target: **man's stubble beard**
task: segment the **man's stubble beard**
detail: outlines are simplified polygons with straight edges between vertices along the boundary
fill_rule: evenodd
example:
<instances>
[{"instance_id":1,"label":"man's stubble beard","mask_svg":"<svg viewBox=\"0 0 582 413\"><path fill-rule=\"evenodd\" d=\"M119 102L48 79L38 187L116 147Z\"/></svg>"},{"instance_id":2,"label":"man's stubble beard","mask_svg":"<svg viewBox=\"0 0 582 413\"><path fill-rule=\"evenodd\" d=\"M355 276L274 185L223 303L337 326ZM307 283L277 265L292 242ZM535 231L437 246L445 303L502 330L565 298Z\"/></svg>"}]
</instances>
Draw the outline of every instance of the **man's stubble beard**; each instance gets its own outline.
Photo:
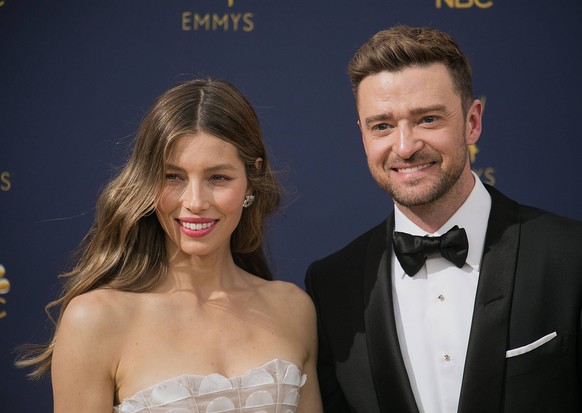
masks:
<instances>
[{"instance_id":1,"label":"man's stubble beard","mask_svg":"<svg viewBox=\"0 0 582 413\"><path fill-rule=\"evenodd\" d=\"M463 143L452 158L454 162L448 170L442 172L437 182L430 187L419 193L415 191L415 187L422 184L422 180L413 181L405 187L399 188L390 181L387 177L386 171L390 169L385 163L383 170L378 173L371 168L370 169L372 176L382 189L398 204L405 207L412 207L425 206L436 202L451 190L462 175L464 169L467 161L468 155L467 145ZM436 162L436 165L442 165L442 158L440 155L437 160L431 157L431 161ZM422 156L414 156L407 162L418 162Z\"/></svg>"}]
</instances>

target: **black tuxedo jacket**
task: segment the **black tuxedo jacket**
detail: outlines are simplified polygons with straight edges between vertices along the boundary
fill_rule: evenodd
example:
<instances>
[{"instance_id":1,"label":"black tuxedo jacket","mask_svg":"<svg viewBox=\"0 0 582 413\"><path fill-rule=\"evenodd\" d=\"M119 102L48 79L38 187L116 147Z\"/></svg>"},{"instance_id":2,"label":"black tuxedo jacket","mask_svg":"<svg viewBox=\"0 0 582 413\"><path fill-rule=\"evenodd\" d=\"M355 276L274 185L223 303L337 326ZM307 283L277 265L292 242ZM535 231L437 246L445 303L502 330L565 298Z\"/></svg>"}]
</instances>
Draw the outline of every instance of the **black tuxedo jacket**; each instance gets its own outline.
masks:
<instances>
[{"instance_id":1,"label":"black tuxedo jacket","mask_svg":"<svg viewBox=\"0 0 582 413\"><path fill-rule=\"evenodd\" d=\"M532 413L536 412L555 413L582 412L582 362L581 311L582 307L582 223L557 216L541 210L517 204L491 187L487 187L492 197L492 202L475 303L458 411L465 413ZM356 412L361 413L414 413L418 411L401 353L395 323L390 268L394 214L386 220L339 251L310 265L306 278L306 288L314 301L318 312L319 346L318 373L326 413ZM555 338L533 350L515 357L506 358L506 351L527 345L553 332L558 333Z\"/></svg>"}]
</instances>

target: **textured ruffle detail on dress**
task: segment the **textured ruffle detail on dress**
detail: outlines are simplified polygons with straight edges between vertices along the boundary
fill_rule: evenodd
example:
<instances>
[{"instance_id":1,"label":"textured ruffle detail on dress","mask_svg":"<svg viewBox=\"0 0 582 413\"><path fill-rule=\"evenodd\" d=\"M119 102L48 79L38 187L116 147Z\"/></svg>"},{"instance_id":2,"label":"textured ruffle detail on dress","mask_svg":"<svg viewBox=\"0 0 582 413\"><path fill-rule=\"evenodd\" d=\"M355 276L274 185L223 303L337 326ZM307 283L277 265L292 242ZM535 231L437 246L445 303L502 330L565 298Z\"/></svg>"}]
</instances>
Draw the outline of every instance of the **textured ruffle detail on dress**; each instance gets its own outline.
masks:
<instances>
[{"instance_id":1,"label":"textured ruffle detail on dress","mask_svg":"<svg viewBox=\"0 0 582 413\"><path fill-rule=\"evenodd\" d=\"M139 392L127 399L113 409L113 413L242 413L294 413L299 401L299 391L306 381L306 376L292 363L277 358L260 367L252 369L242 375L230 378L217 374L211 374L206 376L192 375L182 375L159 383Z\"/></svg>"}]
</instances>

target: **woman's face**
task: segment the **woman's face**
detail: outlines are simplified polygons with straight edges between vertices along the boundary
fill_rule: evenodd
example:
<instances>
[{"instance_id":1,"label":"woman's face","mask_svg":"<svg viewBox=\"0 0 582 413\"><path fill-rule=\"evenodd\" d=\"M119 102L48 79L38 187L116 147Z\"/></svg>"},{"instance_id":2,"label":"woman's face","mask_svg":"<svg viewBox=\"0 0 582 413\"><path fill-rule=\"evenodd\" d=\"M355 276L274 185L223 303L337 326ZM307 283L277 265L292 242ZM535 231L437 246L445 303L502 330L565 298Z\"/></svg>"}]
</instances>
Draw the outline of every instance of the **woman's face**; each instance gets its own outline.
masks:
<instances>
[{"instance_id":1,"label":"woman's face","mask_svg":"<svg viewBox=\"0 0 582 413\"><path fill-rule=\"evenodd\" d=\"M170 260L186 255L207 256L213 254L230 254L230 238L241 218L243 201L246 195L251 193L243 163L236 148L230 143L204 132L181 136L173 145L166 163L166 173L164 187L156 209L156 214L166 234L166 242Z\"/></svg>"}]
</instances>

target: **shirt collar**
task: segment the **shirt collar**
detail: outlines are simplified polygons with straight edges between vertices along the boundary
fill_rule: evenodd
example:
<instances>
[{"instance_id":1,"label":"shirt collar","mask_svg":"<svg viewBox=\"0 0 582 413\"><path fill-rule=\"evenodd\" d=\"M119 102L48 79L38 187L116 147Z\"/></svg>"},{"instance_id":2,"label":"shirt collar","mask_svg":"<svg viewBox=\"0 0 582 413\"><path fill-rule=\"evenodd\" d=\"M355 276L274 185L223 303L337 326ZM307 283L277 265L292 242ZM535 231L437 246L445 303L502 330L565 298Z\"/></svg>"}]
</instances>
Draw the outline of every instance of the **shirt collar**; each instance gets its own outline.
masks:
<instances>
[{"instance_id":1,"label":"shirt collar","mask_svg":"<svg viewBox=\"0 0 582 413\"><path fill-rule=\"evenodd\" d=\"M483 252L488 220L491 207L491 197L479 178L473 173L475 180L475 184L469 196L461 206L445 224L434 233L428 233L409 220L395 205L394 211L395 215L395 231L404 232L414 235L425 236L423 235L438 236L444 234L455 225L465 229L467 235L469 247L468 255L466 261L474 270L479 271L480 263Z\"/></svg>"}]
</instances>

